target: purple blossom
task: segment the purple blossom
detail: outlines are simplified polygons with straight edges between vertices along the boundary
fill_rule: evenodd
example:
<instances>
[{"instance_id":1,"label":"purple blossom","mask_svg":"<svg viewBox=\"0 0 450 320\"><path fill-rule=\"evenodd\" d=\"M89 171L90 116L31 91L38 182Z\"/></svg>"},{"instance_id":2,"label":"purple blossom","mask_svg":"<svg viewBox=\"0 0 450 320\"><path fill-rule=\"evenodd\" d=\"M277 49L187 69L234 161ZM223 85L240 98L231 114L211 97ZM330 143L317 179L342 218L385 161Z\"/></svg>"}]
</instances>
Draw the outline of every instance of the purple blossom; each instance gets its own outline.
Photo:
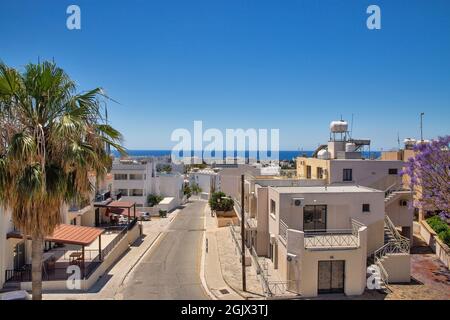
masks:
<instances>
[{"instance_id":1,"label":"purple blossom","mask_svg":"<svg viewBox=\"0 0 450 320\"><path fill-rule=\"evenodd\" d=\"M414 157L408 159L401 174L409 176L411 189L415 191L417 196L413 204L422 209L441 212L440 216L448 219L450 215L450 136L443 136L429 143L419 143L413 148L416 153Z\"/></svg>"}]
</instances>

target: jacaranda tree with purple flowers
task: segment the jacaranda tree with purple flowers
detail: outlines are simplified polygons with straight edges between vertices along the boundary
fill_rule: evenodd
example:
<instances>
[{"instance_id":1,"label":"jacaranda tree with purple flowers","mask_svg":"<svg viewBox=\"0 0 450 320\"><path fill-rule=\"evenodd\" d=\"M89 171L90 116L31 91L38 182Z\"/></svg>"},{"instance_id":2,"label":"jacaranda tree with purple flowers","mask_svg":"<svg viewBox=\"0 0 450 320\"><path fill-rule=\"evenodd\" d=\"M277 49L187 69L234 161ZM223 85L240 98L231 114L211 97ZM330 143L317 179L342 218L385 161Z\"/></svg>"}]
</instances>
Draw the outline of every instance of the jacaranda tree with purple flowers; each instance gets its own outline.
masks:
<instances>
[{"instance_id":1,"label":"jacaranda tree with purple flowers","mask_svg":"<svg viewBox=\"0 0 450 320\"><path fill-rule=\"evenodd\" d=\"M429 142L418 143L414 148L415 156L408 159L405 168L402 173L408 175L410 179L410 188L416 192L414 205L426 211L438 211L443 219L450 219L450 136L448 135Z\"/></svg>"}]
</instances>

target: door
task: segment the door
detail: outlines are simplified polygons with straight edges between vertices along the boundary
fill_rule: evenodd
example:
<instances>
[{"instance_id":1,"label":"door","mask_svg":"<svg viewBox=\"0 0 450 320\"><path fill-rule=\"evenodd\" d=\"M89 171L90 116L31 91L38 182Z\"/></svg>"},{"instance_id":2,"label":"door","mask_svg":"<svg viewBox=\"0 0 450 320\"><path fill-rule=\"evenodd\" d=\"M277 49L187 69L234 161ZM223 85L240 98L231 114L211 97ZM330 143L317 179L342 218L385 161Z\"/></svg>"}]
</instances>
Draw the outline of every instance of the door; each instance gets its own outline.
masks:
<instances>
[{"instance_id":1,"label":"door","mask_svg":"<svg viewBox=\"0 0 450 320\"><path fill-rule=\"evenodd\" d=\"M329 293L344 293L345 261L341 260L333 261L318 261L318 294Z\"/></svg>"},{"instance_id":2,"label":"door","mask_svg":"<svg viewBox=\"0 0 450 320\"><path fill-rule=\"evenodd\" d=\"M327 211L327 205L306 205L303 210L303 218L304 222L303 227L304 231L326 231Z\"/></svg>"},{"instance_id":3,"label":"door","mask_svg":"<svg viewBox=\"0 0 450 320\"><path fill-rule=\"evenodd\" d=\"M16 245L14 251L14 270L18 270L22 269L25 264L25 242L21 242Z\"/></svg>"}]
</instances>

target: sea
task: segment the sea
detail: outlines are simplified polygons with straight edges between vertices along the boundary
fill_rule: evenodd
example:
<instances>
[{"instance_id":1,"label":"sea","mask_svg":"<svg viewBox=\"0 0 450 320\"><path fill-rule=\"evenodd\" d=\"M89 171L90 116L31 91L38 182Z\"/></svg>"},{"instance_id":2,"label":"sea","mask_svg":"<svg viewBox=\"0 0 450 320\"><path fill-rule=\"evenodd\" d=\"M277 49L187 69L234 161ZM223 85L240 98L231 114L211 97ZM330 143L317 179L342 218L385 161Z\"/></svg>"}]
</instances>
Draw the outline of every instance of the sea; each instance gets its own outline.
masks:
<instances>
[{"instance_id":1,"label":"sea","mask_svg":"<svg viewBox=\"0 0 450 320\"><path fill-rule=\"evenodd\" d=\"M172 150L127 150L128 156L133 157L154 157L169 156L172 154ZM286 150L280 151L279 152L279 160L284 160L289 161L295 159L296 157L303 156L310 157L315 151L304 151L296 150L298 151ZM363 151L363 157L371 159L375 159L381 156L381 151ZM111 151L115 157L119 157L121 155L115 150ZM264 160L266 156L257 156L257 160ZM245 157L248 158L250 153L247 150L245 153ZM237 152L235 152L233 156L237 156ZM178 156L183 157L182 152ZM271 156L270 151L267 157ZM226 157L226 152L224 152L224 157ZM214 152L211 156L215 157ZM191 157L195 154L192 152ZM251 156L253 158L255 157Z\"/></svg>"}]
</instances>

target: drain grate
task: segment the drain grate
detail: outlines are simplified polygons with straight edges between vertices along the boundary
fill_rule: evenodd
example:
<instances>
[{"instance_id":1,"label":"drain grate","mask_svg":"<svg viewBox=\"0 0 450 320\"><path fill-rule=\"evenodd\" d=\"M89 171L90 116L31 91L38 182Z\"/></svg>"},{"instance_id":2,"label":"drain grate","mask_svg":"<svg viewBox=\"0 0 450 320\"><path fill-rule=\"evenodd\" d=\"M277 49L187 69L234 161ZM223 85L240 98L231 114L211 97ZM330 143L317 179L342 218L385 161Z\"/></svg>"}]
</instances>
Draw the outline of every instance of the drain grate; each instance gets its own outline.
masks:
<instances>
[{"instance_id":1,"label":"drain grate","mask_svg":"<svg viewBox=\"0 0 450 320\"><path fill-rule=\"evenodd\" d=\"M226 289L220 289L219 292L224 295L227 294L229 294L229 291Z\"/></svg>"}]
</instances>

